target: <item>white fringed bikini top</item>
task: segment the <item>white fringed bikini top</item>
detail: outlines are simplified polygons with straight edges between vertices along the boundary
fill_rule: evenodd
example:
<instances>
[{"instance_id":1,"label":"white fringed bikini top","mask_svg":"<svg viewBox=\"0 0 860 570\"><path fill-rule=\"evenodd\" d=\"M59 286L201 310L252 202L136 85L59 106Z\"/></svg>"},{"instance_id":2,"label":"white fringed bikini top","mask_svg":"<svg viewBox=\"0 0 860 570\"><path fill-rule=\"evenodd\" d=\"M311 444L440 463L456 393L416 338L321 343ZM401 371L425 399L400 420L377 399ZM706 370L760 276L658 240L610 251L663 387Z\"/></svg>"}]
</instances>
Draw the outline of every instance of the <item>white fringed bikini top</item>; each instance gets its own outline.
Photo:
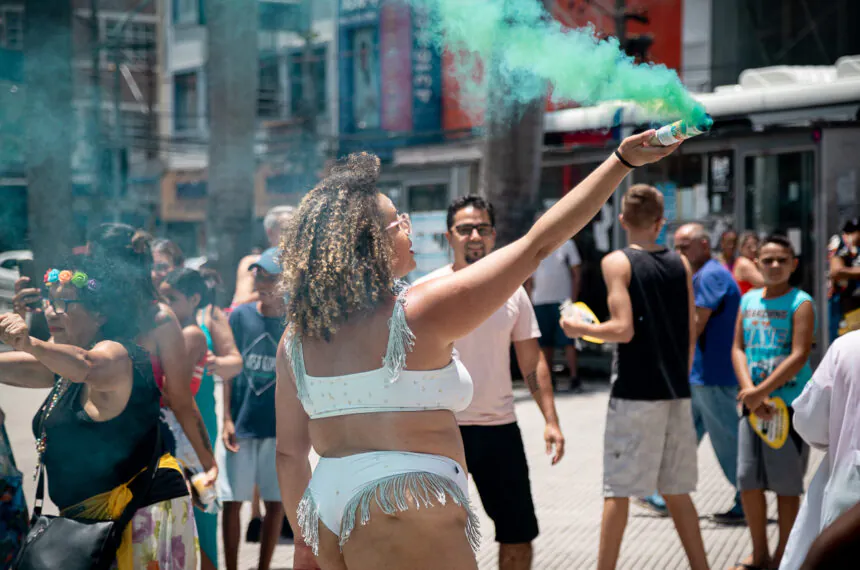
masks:
<instances>
[{"instance_id":1,"label":"white fringed bikini top","mask_svg":"<svg viewBox=\"0 0 860 570\"><path fill-rule=\"evenodd\" d=\"M306 413L313 419L354 414L405 411L448 410L457 413L467 408L472 399L473 387L471 376L454 352L451 362L443 368L434 370L407 370L405 366L407 352L413 349L415 338L406 321L404 305L407 288L404 284L398 284L399 291L392 316L389 320L389 338L382 368L364 372L328 377L317 377L307 374L304 363L302 345L294 334L288 335L285 341L296 382L298 396Z\"/></svg>"}]
</instances>

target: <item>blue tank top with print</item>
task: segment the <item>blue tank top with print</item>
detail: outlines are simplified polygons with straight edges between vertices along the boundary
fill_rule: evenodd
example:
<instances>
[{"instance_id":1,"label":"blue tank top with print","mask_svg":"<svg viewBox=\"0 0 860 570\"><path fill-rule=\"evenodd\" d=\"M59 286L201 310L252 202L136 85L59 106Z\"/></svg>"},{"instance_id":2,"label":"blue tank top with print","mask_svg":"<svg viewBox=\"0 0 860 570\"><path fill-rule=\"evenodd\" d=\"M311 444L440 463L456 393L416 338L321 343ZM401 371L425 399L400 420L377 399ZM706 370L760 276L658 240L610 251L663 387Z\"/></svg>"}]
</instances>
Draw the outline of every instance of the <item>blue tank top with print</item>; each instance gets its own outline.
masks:
<instances>
[{"instance_id":1,"label":"blue tank top with print","mask_svg":"<svg viewBox=\"0 0 860 570\"><path fill-rule=\"evenodd\" d=\"M745 352L752 381L756 386L764 381L791 353L793 334L793 315L804 302L812 302L810 295L798 289L793 289L784 295L776 298L763 298L764 289L755 289L745 294L741 301L740 311L742 316ZM770 397L780 397L789 407L812 376L812 371L808 360L795 377L772 393Z\"/></svg>"}]
</instances>

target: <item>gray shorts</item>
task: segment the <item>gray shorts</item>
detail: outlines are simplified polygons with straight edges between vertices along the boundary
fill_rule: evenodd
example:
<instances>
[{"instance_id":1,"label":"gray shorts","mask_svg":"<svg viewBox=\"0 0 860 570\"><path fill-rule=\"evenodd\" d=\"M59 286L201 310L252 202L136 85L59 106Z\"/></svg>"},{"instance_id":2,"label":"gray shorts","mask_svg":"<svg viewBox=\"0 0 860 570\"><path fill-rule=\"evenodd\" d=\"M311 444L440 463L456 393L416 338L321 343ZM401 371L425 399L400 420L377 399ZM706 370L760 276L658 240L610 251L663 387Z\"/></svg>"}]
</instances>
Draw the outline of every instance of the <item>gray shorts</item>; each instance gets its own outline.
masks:
<instances>
[{"instance_id":1,"label":"gray shorts","mask_svg":"<svg viewBox=\"0 0 860 570\"><path fill-rule=\"evenodd\" d=\"M604 441L604 497L643 497L652 494L655 490L664 495L688 494L695 490L697 482L697 442L692 416L691 399L645 401L611 398L609 402Z\"/></svg>"},{"instance_id":2,"label":"gray shorts","mask_svg":"<svg viewBox=\"0 0 860 570\"><path fill-rule=\"evenodd\" d=\"M793 418L791 422L790 433L784 445L779 449L774 449L767 445L754 431L747 417L743 417L739 420L738 459L737 484L740 491L761 490L770 490L781 496L801 496L803 492L803 480L808 462L809 448L793 428Z\"/></svg>"}]
</instances>

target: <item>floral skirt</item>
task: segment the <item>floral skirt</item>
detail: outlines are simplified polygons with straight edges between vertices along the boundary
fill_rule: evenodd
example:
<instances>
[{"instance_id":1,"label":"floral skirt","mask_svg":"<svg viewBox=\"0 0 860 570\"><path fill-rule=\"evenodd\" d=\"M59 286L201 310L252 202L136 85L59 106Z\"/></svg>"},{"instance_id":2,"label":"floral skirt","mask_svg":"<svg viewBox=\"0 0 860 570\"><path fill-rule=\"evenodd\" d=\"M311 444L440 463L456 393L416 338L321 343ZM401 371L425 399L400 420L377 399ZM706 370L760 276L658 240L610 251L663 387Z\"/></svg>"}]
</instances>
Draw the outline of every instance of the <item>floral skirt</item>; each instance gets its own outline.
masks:
<instances>
[{"instance_id":1,"label":"floral skirt","mask_svg":"<svg viewBox=\"0 0 860 570\"><path fill-rule=\"evenodd\" d=\"M134 564L134 570L196 570L199 548L191 498L187 496L157 503L137 511L132 520L132 545Z\"/></svg>"}]
</instances>

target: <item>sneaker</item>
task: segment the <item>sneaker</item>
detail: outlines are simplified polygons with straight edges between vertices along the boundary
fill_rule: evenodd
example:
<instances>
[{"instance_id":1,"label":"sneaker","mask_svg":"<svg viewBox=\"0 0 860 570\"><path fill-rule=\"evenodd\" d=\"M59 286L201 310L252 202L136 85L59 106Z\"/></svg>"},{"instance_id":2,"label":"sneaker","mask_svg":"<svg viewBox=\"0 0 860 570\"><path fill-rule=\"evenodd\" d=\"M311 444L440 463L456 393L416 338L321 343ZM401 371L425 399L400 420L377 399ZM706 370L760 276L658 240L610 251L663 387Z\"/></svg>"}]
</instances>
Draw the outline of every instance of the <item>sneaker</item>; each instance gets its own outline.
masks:
<instances>
[{"instance_id":1,"label":"sneaker","mask_svg":"<svg viewBox=\"0 0 860 570\"><path fill-rule=\"evenodd\" d=\"M736 505L731 509L722 513L714 513L709 517L714 523L725 525L742 525L746 524L744 513L741 505Z\"/></svg>"},{"instance_id":2,"label":"sneaker","mask_svg":"<svg viewBox=\"0 0 860 570\"><path fill-rule=\"evenodd\" d=\"M285 515L281 531L281 536L282 538L290 540L294 538L293 532L288 520Z\"/></svg>"},{"instance_id":3,"label":"sneaker","mask_svg":"<svg viewBox=\"0 0 860 570\"><path fill-rule=\"evenodd\" d=\"M252 519L249 523L246 533L245 540L248 543L259 543L260 539L262 524L262 519L258 517Z\"/></svg>"},{"instance_id":4,"label":"sneaker","mask_svg":"<svg viewBox=\"0 0 860 570\"><path fill-rule=\"evenodd\" d=\"M640 507L649 511L659 516L664 517L668 516L669 513L664 500L659 494L655 494L644 498L633 498L633 502Z\"/></svg>"},{"instance_id":5,"label":"sneaker","mask_svg":"<svg viewBox=\"0 0 860 570\"><path fill-rule=\"evenodd\" d=\"M574 376L570 378L570 380L568 388L568 392L573 393L579 394L584 392L584 387L582 382L579 378Z\"/></svg>"}]
</instances>

